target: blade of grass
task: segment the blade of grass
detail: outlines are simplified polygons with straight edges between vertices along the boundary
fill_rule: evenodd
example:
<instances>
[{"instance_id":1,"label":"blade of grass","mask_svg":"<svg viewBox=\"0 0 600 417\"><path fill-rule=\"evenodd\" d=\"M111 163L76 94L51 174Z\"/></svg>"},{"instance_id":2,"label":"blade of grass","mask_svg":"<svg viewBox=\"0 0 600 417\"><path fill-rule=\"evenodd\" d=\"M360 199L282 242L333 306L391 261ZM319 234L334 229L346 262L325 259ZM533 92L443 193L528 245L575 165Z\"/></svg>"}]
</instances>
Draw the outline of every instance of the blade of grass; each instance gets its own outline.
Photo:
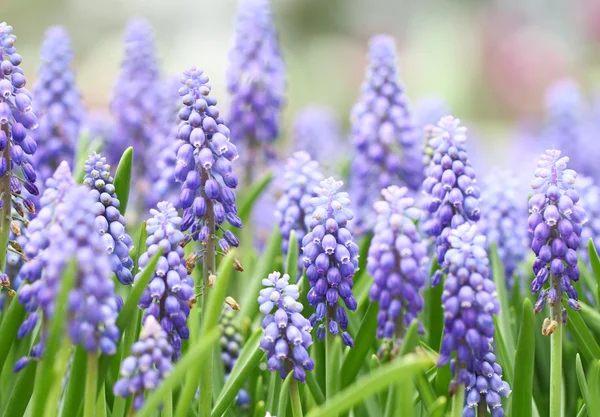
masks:
<instances>
[{"instance_id":1,"label":"blade of grass","mask_svg":"<svg viewBox=\"0 0 600 417\"><path fill-rule=\"evenodd\" d=\"M342 387L347 387L355 380L365 359L366 358L371 347L370 343L363 342L361 343L357 343L355 347L351 349L345 359L340 372L342 383L341 382ZM374 339L377 324L376 317L377 319L378 307L374 304L370 304L364 317L355 339L358 340L365 341Z\"/></svg>"},{"instance_id":2,"label":"blade of grass","mask_svg":"<svg viewBox=\"0 0 600 417\"><path fill-rule=\"evenodd\" d=\"M128 147L123 153L117 167L114 180L115 191L120 203L119 210L122 215L125 215L129 199L132 175L133 161L133 147Z\"/></svg>"},{"instance_id":3,"label":"blade of grass","mask_svg":"<svg viewBox=\"0 0 600 417\"><path fill-rule=\"evenodd\" d=\"M578 311L569 311L568 317L568 321L566 326L573 339L579 348L581 352L586 358L588 361L599 360L600 358L600 347L586 325Z\"/></svg>"},{"instance_id":4,"label":"blade of grass","mask_svg":"<svg viewBox=\"0 0 600 417\"><path fill-rule=\"evenodd\" d=\"M514 366L514 380L512 386L513 391L512 398L512 416L529 417L533 415L532 411L533 397L533 384L535 357L535 336L533 308L530 299L525 299L523 305L521 326L519 334Z\"/></svg>"},{"instance_id":5,"label":"blade of grass","mask_svg":"<svg viewBox=\"0 0 600 417\"><path fill-rule=\"evenodd\" d=\"M496 285L497 295L501 307L501 311L498 317L499 332L504 340L507 352L515 352L516 348L511 320L511 313L505 281L505 272L497 252L497 247L494 241L490 246L489 254L491 263L492 275L494 281Z\"/></svg>"},{"instance_id":6,"label":"blade of grass","mask_svg":"<svg viewBox=\"0 0 600 417\"><path fill-rule=\"evenodd\" d=\"M293 283L295 281L298 273L298 243L295 230L291 230L288 242L288 251L286 261L286 272L290 277Z\"/></svg>"},{"instance_id":7,"label":"blade of grass","mask_svg":"<svg viewBox=\"0 0 600 417\"><path fill-rule=\"evenodd\" d=\"M249 190L249 191L240 197L238 205L238 214L240 218L244 224L248 222L253 207L255 202L269 185L273 178L273 173L269 172L257 182Z\"/></svg>"},{"instance_id":8,"label":"blade of grass","mask_svg":"<svg viewBox=\"0 0 600 417\"><path fill-rule=\"evenodd\" d=\"M435 287L428 285L425 291L425 299L423 317L423 322L426 328L427 334L427 341L429 345L435 347L440 346L442 336L443 324L443 310L441 300L443 289L443 282L441 282ZM430 271L429 278L440 268L434 255Z\"/></svg>"},{"instance_id":9,"label":"blade of grass","mask_svg":"<svg viewBox=\"0 0 600 417\"><path fill-rule=\"evenodd\" d=\"M277 411L277 417L286 417L287 414L288 396L289 389L293 373L291 371L284 381L281 388L279 395L279 399Z\"/></svg>"},{"instance_id":10,"label":"blade of grass","mask_svg":"<svg viewBox=\"0 0 600 417\"><path fill-rule=\"evenodd\" d=\"M3 413L3 417L23 416L28 405L32 394L35 382L36 370L39 363L36 362L31 363L19 373L15 386L10 396L5 403L6 407Z\"/></svg>"},{"instance_id":11,"label":"blade of grass","mask_svg":"<svg viewBox=\"0 0 600 417\"><path fill-rule=\"evenodd\" d=\"M5 362L9 355L9 352L12 347L14 342L17 338L17 333L20 326L25 317L26 312L24 307L18 300L13 298L10 303L0 326L0 339L3 343L0 343L0 370L4 367Z\"/></svg>"}]
</instances>

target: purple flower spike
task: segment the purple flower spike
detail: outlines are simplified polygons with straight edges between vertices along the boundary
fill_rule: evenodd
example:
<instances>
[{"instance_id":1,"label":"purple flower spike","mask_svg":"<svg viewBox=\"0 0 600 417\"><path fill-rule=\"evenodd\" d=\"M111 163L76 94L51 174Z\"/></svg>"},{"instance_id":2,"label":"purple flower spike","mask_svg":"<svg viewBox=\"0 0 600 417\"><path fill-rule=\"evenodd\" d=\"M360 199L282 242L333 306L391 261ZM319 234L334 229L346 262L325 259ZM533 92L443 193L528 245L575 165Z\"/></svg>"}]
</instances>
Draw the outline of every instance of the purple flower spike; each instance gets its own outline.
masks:
<instances>
[{"instance_id":1,"label":"purple flower spike","mask_svg":"<svg viewBox=\"0 0 600 417\"><path fill-rule=\"evenodd\" d=\"M180 228L182 221L173 205L167 202L159 202L156 210L151 208L150 212L153 217L147 221L146 228L148 235L146 242L148 251L140 256L139 265L143 269L159 248L164 248L155 272L148 285L144 290L139 303L140 308L146 309L144 317L154 316L160 323L167 335L169 343L173 346L172 361L178 361L181 356L181 341L189 338L187 322L190 310L190 302L194 299L193 282L186 269L186 263L184 251L181 245L185 237Z\"/></svg>"},{"instance_id":2,"label":"purple flower spike","mask_svg":"<svg viewBox=\"0 0 600 417\"><path fill-rule=\"evenodd\" d=\"M115 86L111 103L111 111L115 119L115 127L113 136L107 139L105 150L111 163L116 163L126 148L132 145L136 151L141 151L142 163L135 163L138 168L137 172L142 179L144 173L156 169L155 159L156 155L147 154L157 132L157 124L160 119L161 105L157 105L160 101L157 81L159 76L159 70L156 55L153 30L145 20L133 20L128 25L125 32L125 46L124 57L118 79Z\"/></svg>"},{"instance_id":3,"label":"purple flower spike","mask_svg":"<svg viewBox=\"0 0 600 417\"><path fill-rule=\"evenodd\" d=\"M303 309L303 305L297 301L300 295L298 285L289 284L290 277L286 274L282 276L279 272L274 272L261 281L265 287L261 290L258 299L260 310L265 316L262 323L264 334L260 342L260 348L267 353L268 370L273 371L279 371L281 378L285 379L291 370L295 379L304 383L306 379L305 371L313 371L314 363L308 354L308 350L313 341L311 336L312 326L310 322L300 314Z\"/></svg>"},{"instance_id":4,"label":"purple flower spike","mask_svg":"<svg viewBox=\"0 0 600 417\"><path fill-rule=\"evenodd\" d=\"M115 323L118 312L118 303L113 282L110 276L110 263L102 242L96 231L94 223L95 203L85 187L70 187L62 199L56 202L52 224L48 228L45 236L49 244L39 252L40 269L44 270L43 276L29 285L22 288L19 299L30 313L35 306L38 314L30 314L21 327L20 332L21 337L31 331L31 324L39 314L42 327L40 342L33 347L30 353L31 358L42 358L47 331L45 325L51 320L55 307L55 303L66 268L71 261L78 267L74 286L69 295L69 315L68 330L73 343L80 345L89 352L110 355L115 354L120 333ZM23 358L14 366L17 370L28 358ZM58 196L61 188L57 188Z\"/></svg>"},{"instance_id":5,"label":"purple flower spike","mask_svg":"<svg viewBox=\"0 0 600 417\"><path fill-rule=\"evenodd\" d=\"M311 199L316 196L314 189L318 186L323 177L319 170L319 164L311 159L307 152L297 152L288 160L284 175L284 192L277 203L275 214L279 222L280 230L283 238L282 247L284 254L288 252L290 232L294 229L300 247L303 239L309 229L309 223L312 218L313 208L311 204ZM303 262L300 255L298 260L299 266L298 277L302 275Z\"/></svg>"},{"instance_id":6,"label":"purple flower spike","mask_svg":"<svg viewBox=\"0 0 600 417\"><path fill-rule=\"evenodd\" d=\"M587 248L590 237L592 239L596 248L600 248L600 187L590 177L577 177L576 189L581 198L580 203L588 215L588 221L584 223L581 233L580 250L579 254L589 265L589 257Z\"/></svg>"},{"instance_id":7,"label":"purple flower spike","mask_svg":"<svg viewBox=\"0 0 600 417\"><path fill-rule=\"evenodd\" d=\"M228 91L231 96L231 107L228 118L233 135L249 154L245 158L248 164L257 163L253 158L258 148L264 147L268 157L272 151L269 145L279 136L281 114L285 100L285 69L268 0L242 0L237 18L236 32L232 48L229 53L229 67L226 74Z\"/></svg>"},{"instance_id":8,"label":"purple flower spike","mask_svg":"<svg viewBox=\"0 0 600 417\"><path fill-rule=\"evenodd\" d=\"M238 158L237 147L229 141L230 134L229 129L224 123L216 106L217 100L211 96L207 77L202 70L194 67L184 72L179 93L183 98L183 106L179 112L180 124L178 132L179 143L176 153L175 179L182 184L179 203L184 210L182 230L191 229L192 239L205 242L210 231L202 232L208 228L206 212L211 208L217 228L226 220L234 227L241 227L241 221L237 214L234 190L238 183L238 178L232 167L232 162ZM230 245L237 246L237 238L229 236L225 236Z\"/></svg>"},{"instance_id":9,"label":"purple flower spike","mask_svg":"<svg viewBox=\"0 0 600 417\"><path fill-rule=\"evenodd\" d=\"M419 132L414 124L403 85L399 82L396 61L396 46L393 37L378 35L371 39L369 46L369 65L359 101L355 104L351 112L352 138L356 150L351 173L353 196L359 211L365 215L356 216L361 222L374 217L368 215L372 208L374 202L378 199L380 190L394 184L406 185L412 190L417 190L422 180L422 168ZM359 225L358 228L371 228L372 224Z\"/></svg>"},{"instance_id":10,"label":"purple flower spike","mask_svg":"<svg viewBox=\"0 0 600 417\"><path fill-rule=\"evenodd\" d=\"M23 60L15 49L16 36L12 34L13 27L3 22L0 26L0 172L0 179L7 175L22 178L23 186L31 195L36 196L39 192L35 184L37 176L32 158L37 149L37 144L31 135L38 126L37 118L32 109L31 101L32 95L25 87L26 81L23 71L19 66ZM6 200L10 201L10 195L21 202L25 197L20 194L21 187L11 190L4 189L3 211L11 210ZM8 148L11 152L4 152Z\"/></svg>"},{"instance_id":11,"label":"purple flower spike","mask_svg":"<svg viewBox=\"0 0 600 417\"><path fill-rule=\"evenodd\" d=\"M481 204L482 210L486 215L482 217L478 224L482 232L486 237L486 250L491 243L495 243L498 255L504 267L504 279L508 289L513 289L515 274L519 279L522 275L517 266L525 259L526 249L528 245L526 233L526 218L523 214L523 207L525 203L522 198L524 194L521 189L519 181L509 172L503 172L495 171L483 181Z\"/></svg>"},{"instance_id":12,"label":"purple flower spike","mask_svg":"<svg viewBox=\"0 0 600 417\"><path fill-rule=\"evenodd\" d=\"M124 285L130 285L133 281L132 271L133 262L129 254L134 242L125 230L126 224L124 216L120 214L119 209L120 203L113 183L114 179L110 174L110 165L106 163L106 158L94 152L86 161L84 167L84 184L90 188L90 194L96 203L95 208L95 224L98 232L101 236L111 260L110 264L120 283Z\"/></svg>"},{"instance_id":13,"label":"purple flower spike","mask_svg":"<svg viewBox=\"0 0 600 417\"><path fill-rule=\"evenodd\" d=\"M432 130L427 145L432 149L432 157L425 171L426 178L423 182L423 190L426 196L425 206L428 215L424 227L426 233L436 238L436 249L437 259L440 265L444 262L445 253L449 246L448 238L450 230L465 222L475 222L479 220L480 216L479 200L480 192L477 186L475 172L471 165L466 152L466 128L460 125L460 120L450 116L444 116Z\"/></svg>"},{"instance_id":14,"label":"purple flower spike","mask_svg":"<svg viewBox=\"0 0 600 417\"><path fill-rule=\"evenodd\" d=\"M569 306L575 310L579 310L578 295L571 282L579 281L579 270L577 264L577 250L581 242L582 227L587 221L586 211L579 203L579 195L574 186L577 173L566 166L570 159L566 156L561 157L561 152L557 150L547 150L539 159L532 184L533 194L529 202L529 210L528 229L531 240L531 247L537 258L533 265L534 279L532 283L532 292L537 293L549 282L550 290L541 294L551 305L560 304L565 293ZM534 312L539 313L545 302L539 299ZM562 322L562 317L551 317L558 323Z\"/></svg>"},{"instance_id":15,"label":"purple flower spike","mask_svg":"<svg viewBox=\"0 0 600 417\"><path fill-rule=\"evenodd\" d=\"M316 197L311 199L311 203L314 209L312 219L309 225L311 231L303 237L302 245L304 266L311 287L308 293L308 303L316 309L316 314L311 317L311 323L314 327L317 322L325 321L330 325L320 324L317 333L323 335L326 326L331 334L340 334L344 343L348 346L353 347L352 337L346 332L348 321L345 309L340 305L340 300L344 301L347 309L355 311L357 307L357 302L352 293L353 284L352 279L358 268L358 246L353 240L353 235L348 223L353 217L352 211L348 208L350 201L346 192L338 192L343 183L331 177L320 182L320 187L315 188Z\"/></svg>"},{"instance_id":16,"label":"purple flower spike","mask_svg":"<svg viewBox=\"0 0 600 417\"><path fill-rule=\"evenodd\" d=\"M347 145L343 139L340 122L336 113L328 107L312 106L302 110L296 115L292 131L293 147L294 151L304 151L308 153L312 159L317 161L329 171L337 169Z\"/></svg>"},{"instance_id":17,"label":"purple flower spike","mask_svg":"<svg viewBox=\"0 0 600 417\"><path fill-rule=\"evenodd\" d=\"M144 325L141 332L139 340L132 345L131 350L132 355L125 358L121 364L120 371L120 377L113 387L113 391L116 396L127 397L134 394L133 405L134 410L139 410L143 405L146 394L155 390L163 380L168 376L172 369L171 357L173 353L173 348L167 339L167 334L161 326L153 316L148 316L144 321Z\"/></svg>"},{"instance_id":18,"label":"purple flower spike","mask_svg":"<svg viewBox=\"0 0 600 417\"><path fill-rule=\"evenodd\" d=\"M420 293L426 282L424 264L427 260L426 251L414 222L420 217L421 211L414 207L414 199L407 197L408 191L406 187L391 186L381 191L384 199L375 203L374 208L378 215L373 239L370 246L366 269L375 280L370 290L370 301L379 303L380 309L377 333L377 338L402 339L402 329L409 326L423 308L423 299Z\"/></svg>"},{"instance_id":19,"label":"purple flower spike","mask_svg":"<svg viewBox=\"0 0 600 417\"><path fill-rule=\"evenodd\" d=\"M41 64L39 68L39 78L34 88L35 98L35 109L40 118L39 127L35 132L34 136L40 148L35 157L40 176L44 180L52 175L57 166L64 160L72 165L81 127L85 114L80 92L75 83L75 75L72 68L73 52L69 36L64 27L56 26L48 29L41 47L40 54Z\"/></svg>"},{"instance_id":20,"label":"purple flower spike","mask_svg":"<svg viewBox=\"0 0 600 417\"><path fill-rule=\"evenodd\" d=\"M450 247L445 254L443 269L447 274L442 297L444 312L444 330L438 367L450 362L455 382L465 385L468 392L465 399L465 413L471 413L470 409L476 409L482 394L492 391L499 396L496 401L488 401L488 396L484 397L490 411L498 413L502 406L499 398L508 396L510 392L508 385L501 379L502 371L493 353L494 330L493 315L499 314L500 307L494 282L490 279L488 258L485 248L485 238L474 224L465 223L451 230L448 239Z\"/></svg>"}]
</instances>

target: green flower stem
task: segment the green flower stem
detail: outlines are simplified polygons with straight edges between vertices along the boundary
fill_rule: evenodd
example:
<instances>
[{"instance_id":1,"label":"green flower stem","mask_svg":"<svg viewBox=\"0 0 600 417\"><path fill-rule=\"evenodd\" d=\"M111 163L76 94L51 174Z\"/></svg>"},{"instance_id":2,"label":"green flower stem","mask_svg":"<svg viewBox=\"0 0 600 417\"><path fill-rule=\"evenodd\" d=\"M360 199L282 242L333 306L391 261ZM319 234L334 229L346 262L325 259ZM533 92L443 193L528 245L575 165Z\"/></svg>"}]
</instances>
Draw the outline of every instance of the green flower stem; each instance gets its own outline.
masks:
<instances>
[{"instance_id":1,"label":"green flower stem","mask_svg":"<svg viewBox=\"0 0 600 417\"><path fill-rule=\"evenodd\" d=\"M97 380L98 378L98 357L97 353L88 353L86 376L86 387L84 401L84 417L95 417L96 407Z\"/></svg>"},{"instance_id":2,"label":"green flower stem","mask_svg":"<svg viewBox=\"0 0 600 417\"><path fill-rule=\"evenodd\" d=\"M453 396L451 416L454 417L462 417L463 413L464 404L464 400L465 390L464 385L459 384L457 392Z\"/></svg>"},{"instance_id":3,"label":"green flower stem","mask_svg":"<svg viewBox=\"0 0 600 417\"><path fill-rule=\"evenodd\" d=\"M11 201L10 179L11 175L11 151L10 140L4 150L2 156L6 161L7 170L4 176L0 180L0 194L4 205L0 211L0 267L3 272L5 268L8 246L12 208ZM8 138L10 138L10 133L8 129L8 124L3 124L2 129Z\"/></svg>"},{"instance_id":4,"label":"green flower stem","mask_svg":"<svg viewBox=\"0 0 600 417\"><path fill-rule=\"evenodd\" d=\"M293 377L290 383L290 392L292 408L292 413L293 417L303 417L303 413L299 391L298 383Z\"/></svg>"},{"instance_id":5,"label":"green flower stem","mask_svg":"<svg viewBox=\"0 0 600 417\"><path fill-rule=\"evenodd\" d=\"M562 296L559 299L551 308L551 320L556 322L557 326L551 335L551 355L550 378L550 417L561 417L561 392L562 370ZM558 294L562 294L560 280L561 279L553 275L551 277L551 284Z\"/></svg>"},{"instance_id":6,"label":"green flower stem","mask_svg":"<svg viewBox=\"0 0 600 417\"><path fill-rule=\"evenodd\" d=\"M326 367L325 371L326 385L326 402L335 395L335 381L336 373L340 369L336 366L335 359L336 356L334 350L335 336L329 332L329 328L330 312L328 311L325 322L325 330L326 334L325 339L325 361Z\"/></svg>"},{"instance_id":7,"label":"green flower stem","mask_svg":"<svg viewBox=\"0 0 600 417\"><path fill-rule=\"evenodd\" d=\"M203 261L203 271L202 304L201 323L203 328L207 312L208 295L211 288L209 284L209 278L216 273L215 230L215 221L212 200L206 198L206 215L207 225L210 231L204 248ZM199 417L210 417L210 413L212 408L212 386L213 362L212 355L214 350L211 350L211 355L203 366L200 376L200 389L199 412ZM204 182L206 182L206 173L203 173Z\"/></svg>"}]
</instances>

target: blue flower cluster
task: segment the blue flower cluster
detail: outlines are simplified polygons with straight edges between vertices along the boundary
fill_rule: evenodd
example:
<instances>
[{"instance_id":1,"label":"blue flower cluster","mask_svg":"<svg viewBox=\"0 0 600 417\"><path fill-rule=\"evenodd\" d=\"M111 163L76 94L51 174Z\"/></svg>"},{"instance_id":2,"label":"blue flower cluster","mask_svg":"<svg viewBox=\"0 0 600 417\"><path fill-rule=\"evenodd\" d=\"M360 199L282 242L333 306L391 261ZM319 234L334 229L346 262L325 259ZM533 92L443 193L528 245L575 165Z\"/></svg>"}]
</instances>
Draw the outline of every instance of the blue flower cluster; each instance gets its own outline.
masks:
<instances>
[{"instance_id":1,"label":"blue flower cluster","mask_svg":"<svg viewBox=\"0 0 600 417\"><path fill-rule=\"evenodd\" d=\"M146 393L151 392L156 389L165 377L169 375L173 367L171 360L173 353L173 348L167 339L167 334L161 326L152 315L145 319L139 340L134 343L131 348L131 356L126 357L122 362L120 368L120 377L113 387L113 391L116 396L127 397L134 394L133 403L133 409L138 410L142 408Z\"/></svg>"},{"instance_id":2,"label":"blue flower cluster","mask_svg":"<svg viewBox=\"0 0 600 417\"><path fill-rule=\"evenodd\" d=\"M318 186L323 177L319 170L319 163L311 159L309 154L305 152L296 152L289 159L285 168L284 177L283 193L276 205L275 215L278 220L282 238L282 251L287 255L289 244L290 233L294 229L300 248L303 238L307 233L314 209L310 200L316 196L314 189ZM304 263L299 255L298 263L299 267L298 276L301 276Z\"/></svg>"},{"instance_id":3,"label":"blue flower cluster","mask_svg":"<svg viewBox=\"0 0 600 417\"><path fill-rule=\"evenodd\" d=\"M525 260L526 249L528 245L526 233L526 224L527 220L524 210L525 202L522 197L523 194L518 179L509 172L501 171L495 171L483 180L481 203L482 211L487 214L481 218L478 224L481 231L486 237L487 250L492 242L496 245L498 255L504 267L504 275L503 280L509 289L513 289L515 274L518 278L522 277L517 266Z\"/></svg>"},{"instance_id":4,"label":"blue flower cluster","mask_svg":"<svg viewBox=\"0 0 600 417\"><path fill-rule=\"evenodd\" d=\"M161 247L163 252L159 260L153 276L143 292L139 302L139 307L146 310L144 318L151 316L157 319L168 336L168 340L173 348L172 359L176 362L181 356L182 339L189 339L189 330L186 323L190 312L190 302L194 299L193 280L187 274L184 250L181 244L186 239L180 228L182 221L173 205L167 202L159 202L156 210L151 208L150 212L153 217L147 221L146 226L148 237L146 241L147 251L140 256L139 263L142 270Z\"/></svg>"},{"instance_id":5,"label":"blue flower cluster","mask_svg":"<svg viewBox=\"0 0 600 417\"><path fill-rule=\"evenodd\" d=\"M314 210L312 219L309 225L311 231L303 237L302 245L304 266L311 287L308 293L308 303L316 309L316 313L311 316L310 320L312 327L325 320L329 332L334 335L341 333L342 340L345 345L353 347L354 341L347 331L348 319L344 307L340 305L340 297L350 311L356 311L357 302L352 293L353 277L358 268L358 248L348 224L353 217L352 211L348 208L350 201L346 192L338 192L343 183L330 177L321 182L319 187L315 188L316 197L311 200ZM325 337L326 329L323 323L317 329L317 336L320 341Z\"/></svg>"},{"instance_id":6,"label":"blue flower cluster","mask_svg":"<svg viewBox=\"0 0 600 417\"><path fill-rule=\"evenodd\" d=\"M262 323L264 335L260 342L260 348L267 353L268 363L268 369L272 371L279 371L281 377L285 380L291 368L295 379L302 382L306 382L306 371L314 370L314 363L308 353L308 349L313 342L311 334L312 327L310 322L302 316L303 305L297 301L299 297L299 290L297 285L289 284L290 277L286 274L282 276L279 272L274 272L261 282L267 288L261 289L258 301L261 313L266 315ZM276 308L275 312L271 314L272 308Z\"/></svg>"},{"instance_id":7,"label":"blue flower cluster","mask_svg":"<svg viewBox=\"0 0 600 417\"><path fill-rule=\"evenodd\" d=\"M367 214L378 197L381 189L396 184L406 185L413 190L417 190L422 180L422 167L420 150L418 146L420 134L413 121L404 88L398 80L396 60L395 42L393 38L385 35L379 35L372 38L369 45L369 65L360 100L354 105L351 115L352 135L355 151L351 174L353 183L354 199L360 212L366 213L357 217L359 222L367 221L373 217ZM369 228L373 225L367 224L363 227Z\"/></svg>"},{"instance_id":8,"label":"blue flower cluster","mask_svg":"<svg viewBox=\"0 0 600 417\"><path fill-rule=\"evenodd\" d=\"M133 281L132 271L133 261L129 254L133 246L133 242L130 236L125 230L126 222L124 217L119 210L120 204L114 184L114 180L110 173L110 166L104 157L94 152L86 161L84 167L84 184L90 188L90 194L96 203L94 207L96 230L100 235L110 257L111 270L116 274L118 281L124 285L130 285Z\"/></svg>"},{"instance_id":9,"label":"blue flower cluster","mask_svg":"<svg viewBox=\"0 0 600 417\"><path fill-rule=\"evenodd\" d=\"M234 137L239 138L240 142L251 153L260 145L267 147L279 136L281 114L284 103L285 83L285 69L268 0L242 0L238 15L234 43L229 55L229 67L226 74L227 88L231 96L231 108L229 114L230 124ZM256 161L249 160L250 165Z\"/></svg>"},{"instance_id":10,"label":"blue flower cluster","mask_svg":"<svg viewBox=\"0 0 600 417\"><path fill-rule=\"evenodd\" d=\"M436 254L439 265L443 264L446 251L450 245L448 240L451 230L466 222L477 222L480 217L480 209L479 205L480 191L476 184L476 176L467 155L466 146L466 128L460 125L460 120L450 116L444 116L432 131L432 136L427 142L433 151L431 160L425 170L426 177L423 183L423 190L426 196L426 208L429 216L424 225L424 229L427 234L436 238ZM438 274L434 277L434 284L440 280L442 275Z\"/></svg>"},{"instance_id":11,"label":"blue flower cluster","mask_svg":"<svg viewBox=\"0 0 600 417\"><path fill-rule=\"evenodd\" d=\"M39 127L35 132L35 139L40 146L35 158L36 163L40 177L44 180L50 177L60 162L64 160L72 165L74 158L81 127L85 114L80 92L75 83L75 74L72 68L73 52L69 36L64 27L56 26L48 29L41 47L40 54L41 64L39 68L39 77L34 88L35 98L35 109L39 117Z\"/></svg>"},{"instance_id":12,"label":"blue flower cluster","mask_svg":"<svg viewBox=\"0 0 600 417\"><path fill-rule=\"evenodd\" d=\"M507 397L511 391L506 382L501 381L502 370L496 362L493 352L493 339L495 330L492 316L500 313L500 305L497 297L495 284L490 278L488 257L484 248L486 239L479 231L476 225L464 223L451 231L448 240L450 247L445 254L443 268L447 273L442 298L444 313L444 332L438 365L441 366L451 361L452 353L457 354L451 363L455 381L466 386L468 392L466 396L463 416L473 416L482 395L493 416L502 416L503 412L500 397Z\"/></svg>"},{"instance_id":13,"label":"blue flower cluster","mask_svg":"<svg viewBox=\"0 0 600 417\"><path fill-rule=\"evenodd\" d=\"M377 213L377 219L372 240L369 249L367 269L374 281L370 291L370 301L379 303L380 310L377 319L378 325L377 338L397 339L402 337L405 328L409 326L423 308L423 299L420 293L427 280L424 270L424 265L427 260L425 248L414 222L420 217L421 211L414 207L414 200L407 196L409 190L405 187L391 186L382 190L383 200L375 203L374 208Z\"/></svg>"},{"instance_id":14,"label":"blue flower cluster","mask_svg":"<svg viewBox=\"0 0 600 417\"><path fill-rule=\"evenodd\" d=\"M587 221L586 212L579 203L579 195L574 186L577 175L575 171L567 169L568 157L561 155L561 151L552 149L545 152L539 159L532 184L533 194L529 201L529 210L528 229L531 240L531 247L536 256L533 266L535 277L531 285L533 294L540 293L534 311L539 314L547 301L552 307L557 302L560 306L564 291L567 297L567 304L575 311L580 309L577 292L570 281L579 281L578 257L576 251L580 244L583 224ZM567 319L564 311L563 318L555 317L551 319L558 321ZM548 289L543 288L547 282L551 282Z\"/></svg>"},{"instance_id":15,"label":"blue flower cluster","mask_svg":"<svg viewBox=\"0 0 600 417\"><path fill-rule=\"evenodd\" d=\"M4 22L0 24L0 151L2 155L0 159L0 179L9 174L18 166L23 176L12 175L10 184L11 194L22 199L21 193L23 186L32 196L37 196L39 191L36 185L37 174L32 163L32 157L37 149L37 144L31 135L33 130L38 127L38 120L32 109L32 94L25 88L26 80L23 71L19 66L23 58L17 53L15 48L16 36L12 34L13 27ZM10 197L7 193L3 198L0 209L10 201Z\"/></svg>"},{"instance_id":16,"label":"blue flower cluster","mask_svg":"<svg viewBox=\"0 0 600 417\"><path fill-rule=\"evenodd\" d=\"M238 158L237 148L229 140L230 132L220 115L216 100L211 96L207 77L202 70L194 68L184 72L179 93L183 98L183 106L179 113L180 124L178 132L179 145L175 170L175 179L183 184L180 195L181 206L184 210L182 231L191 229L192 238L203 243L213 232L208 224L207 211L212 211L217 229L226 219L233 227L242 228L242 223L237 214L236 199L234 191L238 184L238 178L232 167L232 162ZM239 246L239 240L230 230L223 232L222 246Z\"/></svg>"},{"instance_id":17,"label":"blue flower cluster","mask_svg":"<svg viewBox=\"0 0 600 417\"><path fill-rule=\"evenodd\" d=\"M30 359L42 358L47 329L43 327L52 317L65 270L72 260L77 267L77 273L74 287L69 294L69 317L68 328L71 339L89 352L111 355L116 352L119 334L116 322L119 307L114 284L110 276L110 263L104 246L96 230L94 220L95 202L89 195L89 191L83 187L71 187L66 193L63 200L56 203L53 222L46 230L45 237L49 245L38 254L44 272L43 277L20 291L19 300L31 312L37 309L39 314L30 314L20 327L18 337L23 337L33 331L39 319L42 323L42 332L39 343L33 346L29 356L19 359L13 369L17 372L29 363Z\"/></svg>"}]
</instances>

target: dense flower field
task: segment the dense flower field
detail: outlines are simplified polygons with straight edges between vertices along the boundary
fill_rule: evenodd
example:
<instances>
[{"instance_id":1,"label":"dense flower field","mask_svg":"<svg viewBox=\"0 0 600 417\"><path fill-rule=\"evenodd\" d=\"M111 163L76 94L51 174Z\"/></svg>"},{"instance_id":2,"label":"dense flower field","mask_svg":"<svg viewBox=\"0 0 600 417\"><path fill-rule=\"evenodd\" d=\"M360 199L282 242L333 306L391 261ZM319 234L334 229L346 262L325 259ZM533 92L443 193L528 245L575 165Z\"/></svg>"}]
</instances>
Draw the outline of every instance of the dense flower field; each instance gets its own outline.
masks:
<instances>
[{"instance_id":1,"label":"dense flower field","mask_svg":"<svg viewBox=\"0 0 600 417\"><path fill-rule=\"evenodd\" d=\"M395 39L376 34L368 44L366 76L350 115L352 152L347 152L335 111L317 106L298 113L288 146L282 142L282 113L286 100L286 72L268 0L242 0L227 73L209 75L224 79L231 98L231 108L221 108L205 71L193 66L172 77L161 78L151 27L143 19L130 22L126 29L123 61L106 119L87 115L71 64L74 56L68 32L62 27L49 28L41 45L37 83L28 91L17 40L18 28L0 23L0 263L4 272L0 276L0 414L6 417L292 416L297 417L368 416L539 417L600 416L600 261L595 244L600 244L600 171L593 142L583 138L600 133L600 114L582 112L582 95L573 80L558 80L547 93L548 119L535 138L537 162L525 167L532 179L529 191L511 172L499 171L479 180L469 151L469 130L440 101L427 101L413 111L398 74Z\"/></svg>"}]
</instances>

